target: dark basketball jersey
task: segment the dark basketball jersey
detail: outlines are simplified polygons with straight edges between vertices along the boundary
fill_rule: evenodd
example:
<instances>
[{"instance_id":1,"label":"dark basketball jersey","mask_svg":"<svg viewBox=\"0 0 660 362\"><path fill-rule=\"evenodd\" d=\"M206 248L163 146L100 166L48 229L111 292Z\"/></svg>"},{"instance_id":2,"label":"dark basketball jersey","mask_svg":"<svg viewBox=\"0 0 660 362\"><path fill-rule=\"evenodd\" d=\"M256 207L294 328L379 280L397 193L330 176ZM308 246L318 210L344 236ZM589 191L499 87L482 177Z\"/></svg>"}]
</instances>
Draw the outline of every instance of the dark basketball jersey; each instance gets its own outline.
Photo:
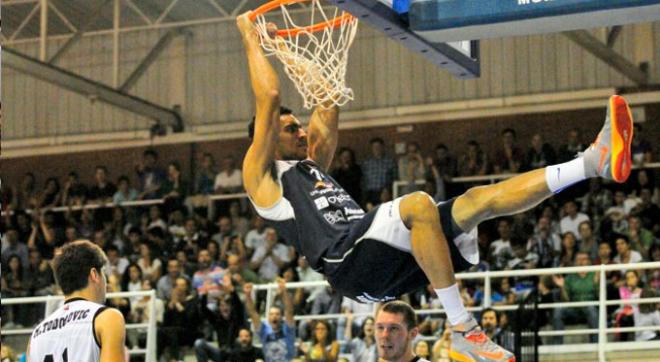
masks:
<instances>
[{"instance_id":1,"label":"dark basketball jersey","mask_svg":"<svg viewBox=\"0 0 660 362\"><path fill-rule=\"evenodd\" d=\"M269 208L262 208L254 205L259 215L271 223L282 237L300 253L306 257L311 267L317 270L322 270L324 264L323 257L329 249L348 234L351 224L364 217L365 212L339 184L310 159L302 161L275 161L273 175L281 186L284 195L276 204Z\"/></svg>"}]
</instances>

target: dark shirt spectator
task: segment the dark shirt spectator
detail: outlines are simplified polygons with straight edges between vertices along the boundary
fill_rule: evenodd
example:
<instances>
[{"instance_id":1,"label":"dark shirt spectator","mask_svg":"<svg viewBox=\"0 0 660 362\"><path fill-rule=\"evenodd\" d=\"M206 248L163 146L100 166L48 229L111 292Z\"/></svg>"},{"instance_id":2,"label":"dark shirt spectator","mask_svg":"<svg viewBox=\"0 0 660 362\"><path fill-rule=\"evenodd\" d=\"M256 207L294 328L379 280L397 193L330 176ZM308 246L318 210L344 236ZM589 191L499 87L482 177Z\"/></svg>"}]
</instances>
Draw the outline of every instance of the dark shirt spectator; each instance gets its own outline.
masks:
<instances>
[{"instance_id":1,"label":"dark shirt spectator","mask_svg":"<svg viewBox=\"0 0 660 362\"><path fill-rule=\"evenodd\" d=\"M488 159L485 153L480 149L480 145L476 141L472 140L468 142L468 147L467 152L463 155L461 157L458 164L458 176L467 176L486 175L488 168Z\"/></svg>"},{"instance_id":2,"label":"dark shirt spectator","mask_svg":"<svg viewBox=\"0 0 660 362\"><path fill-rule=\"evenodd\" d=\"M214 186L215 178L217 173L215 170L215 162L212 155L208 153L204 153L199 167L196 171L195 178L194 187L194 191L196 195L206 195L213 194L214 190Z\"/></svg>"},{"instance_id":3,"label":"dark shirt spectator","mask_svg":"<svg viewBox=\"0 0 660 362\"><path fill-rule=\"evenodd\" d=\"M145 199L150 199L159 198L161 194L160 189L166 178L166 172L158 164L158 155L156 151L149 149L143 152L143 162L136 167L136 171L139 177L141 197Z\"/></svg>"},{"instance_id":4,"label":"dark shirt spectator","mask_svg":"<svg viewBox=\"0 0 660 362\"><path fill-rule=\"evenodd\" d=\"M371 152L371 156L362 163L363 197L363 202L371 202L375 204L380 204L380 195L383 188L390 188L396 177L397 173L397 167L395 161L391 158L385 155L384 141L379 138L375 138L370 141Z\"/></svg>"},{"instance_id":5,"label":"dark shirt spectator","mask_svg":"<svg viewBox=\"0 0 660 362\"><path fill-rule=\"evenodd\" d=\"M575 158L579 152L583 152L586 146L580 142L580 132L576 129L572 129L567 134L567 142L561 145L558 152L557 162L561 163L569 161Z\"/></svg>"},{"instance_id":6,"label":"dark shirt spectator","mask_svg":"<svg viewBox=\"0 0 660 362\"><path fill-rule=\"evenodd\" d=\"M238 340L234 347L231 351L228 360L230 362L252 362L264 358L262 350L257 348L253 346L252 341L252 332L248 328L244 328L239 331L239 335Z\"/></svg>"},{"instance_id":7,"label":"dark shirt spectator","mask_svg":"<svg viewBox=\"0 0 660 362\"><path fill-rule=\"evenodd\" d=\"M31 250L29 256L29 262L27 270L27 278L30 284L30 295L41 296L50 295L54 294L54 284L55 282L51 266L48 261L42 259L41 253L37 250Z\"/></svg>"},{"instance_id":8,"label":"dark shirt spectator","mask_svg":"<svg viewBox=\"0 0 660 362\"><path fill-rule=\"evenodd\" d=\"M36 206L44 208L53 207L58 205L60 201L60 186L58 180L54 177L49 177L46 182L45 188L37 197Z\"/></svg>"},{"instance_id":9,"label":"dark shirt spectator","mask_svg":"<svg viewBox=\"0 0 660 362\"><path fill-rule=\"evenodd\" d=\"M634 125L634 135L631 147L632 147L632 156L634 164L640 165L653 162L653 150L651 144L643 137L642 132L642 126L636 122Z\"/></svg>"},{"instance_id":10,"label":"dark shirt spectator","mask_svg":"<svg viewBox=\"0 0 660 362\"><path fill-rule=\"evenodd\" d=\"M331 175L354 199L360 201L362 198L362 191L360 186L362 182L362 170L356 162L354 151L347 147L343 147L338 151L337 166L332 170Z\"/></svg>"},{"instance_id":11,"label":"dark shirt spectator","mask_svg":"<svg viewBox=\"0 0 660 362\"><path fill-rule=\"evenodd\" d=\"M524 155L522 150L516 144L516 134L513 129L507 128L501 132L502 140L502 146L496 151L493 166L495 173L517 173L519 172L524 161Z\"/></svg>"},{"instance_id":12,"label":"dark shirt spectator","mask_svg":"<svg viewBox=\"0 0 660 362\"><path fill-rule=\"evenodd\" d=\"M68 175L62 191L61 200L61 204L65 206L72 205L81 205L85 203L87 197L88 191L87 187L83 184L79 182L79 178L77 172L71 171Z\"/></svg>"},{"instance_id":13,"label":"dark shirt spectator","mask_svg":"<svg viewBox=\"0 0 660 362\"><path fill-rule=\"evenodd\" d=\"M28 264L28 248L26 244L19 241L19 236L18 232L14 229L8 229L2 237L1 256L2 266L7 265L9 258L14 255L18 257L21 265L24 269Z\"/></svg>"},{"instance_id":14,"label":"dark shirt spectator","mask_svg":"<svg viewBox=\"0 0 660 362\"><path fill-rule=\"evenodd\" d=\"M192 347L199 334L198 327L201 321L197 299L191 294L189 283L185 278L178 278L165 309L163 324L159 334L160 339L157 344L159 350L158 355L160 358L166 349L169 349L171 359L179 360L183 359L181 347L184 346Z\"/></svg>"},{"instance_id":15,"label":"dark shirt spectator","mask_svg":"<svg viewBox=\"0 0 660 362\"><path fill-rule=\"evenodd\" d=\"M531 141L531 146L526 154L524 170L531 170L543 168L556 163L556 155L554 150L550 144L544 143L541 134L533 134Z\"/></svg>"},{"instance_id":16,"label":"dark shirt spectator","mask_svg":"<svg viewBox=\"0 0 660 362\"><path fill-rule=\"evenodd\" d=\"M108 181L107 176L108 172L106 166L97 166L95 170L95 184L90 188L88 196L90 202L105 203L111 202L113 197L117 190L116 186L112 183Z\"/></svg>"}]
</instances>

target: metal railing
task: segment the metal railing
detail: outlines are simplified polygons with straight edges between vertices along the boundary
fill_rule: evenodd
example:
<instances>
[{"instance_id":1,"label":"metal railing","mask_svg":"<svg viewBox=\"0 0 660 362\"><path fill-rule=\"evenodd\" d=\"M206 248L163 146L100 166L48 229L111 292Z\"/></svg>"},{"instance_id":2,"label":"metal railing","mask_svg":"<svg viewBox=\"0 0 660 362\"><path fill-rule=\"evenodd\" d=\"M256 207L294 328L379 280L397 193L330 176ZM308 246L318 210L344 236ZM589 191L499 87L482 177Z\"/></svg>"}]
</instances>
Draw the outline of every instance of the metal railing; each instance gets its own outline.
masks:
<instances>
[{"instance_id":1,"label":"metal railing","mask_svg":"<svg viewBox=\"0 0 660 362\"><path fill-rule=\"evenodd\" d=\"M605 351L612 351L634 349L660 349L660 341L636 342L622 342L616 343L608 342L607 335L613 333L646 331L651 330L660 331L660 326L638 327L607 327L607 305L660 303L660 297L625 300L607 300L606 294L607 288L607 271L660 269L660 262L645 262L642 263L586 266L523 270L499 271L491 271L456 274L456 278L461 280L476 279L484 279L484 305L466 308L471 312L480 311L488 307L501 311L515 310L518 305L500 305L492 306L491 299L492 293L491 281L496 278L571 274L583 272L599 272L599 291L598 300L591 301L571 302L542 303L538 305L538 309L573 308L592 306L598 306L599 318L599 324L598 329L578 329L567 331L540 331L538 336L546 336L598 334L598 342L584 345L564 345L540 349L542 354L552 354L585 351L598 353L599 361L605 362ZM255 290L266 290L266 314L272 304L278 285L272 283L253 286ZM325 314L321 315L313 315L295 316L294 320L331 319L338 319L345 318L346 314ZM316 287L329 285L326 281L300 282L287 283L287 289ZM444 309L425 309L415 311L421 315L444 313ZM368 313L353 313L357 317L373 316L374 312ZM574 346L579 350L574 350Z\"/></svg>"},{"instance_id":2,"label":"metal railing","mask_svg":"<svg viewBox=\"0 0 660 362\"><path fill-rule=\"evenodd\" d=\"M156 331L156 309L155 305L156 289L147 291L121 292L107 293L107 299L116 298L124 298L149 296L149 319L147 323L126 323L126 330L147 330L147 335L146 348L142 349L133 349L129 350L129 354L134 355L145 355L145 361L156 361L157 336ZM46 308L44 308L44 318L48 316L59 307L65 298L61 295L53 296L26 297L14 298L2 298L2 303L3 307L10 305L32 304L39 303L46 303ZM28 335L32 333L33 328L8 329L4 328L0 332L1 336L18 335Z\"/></svg>"}]
</instances>

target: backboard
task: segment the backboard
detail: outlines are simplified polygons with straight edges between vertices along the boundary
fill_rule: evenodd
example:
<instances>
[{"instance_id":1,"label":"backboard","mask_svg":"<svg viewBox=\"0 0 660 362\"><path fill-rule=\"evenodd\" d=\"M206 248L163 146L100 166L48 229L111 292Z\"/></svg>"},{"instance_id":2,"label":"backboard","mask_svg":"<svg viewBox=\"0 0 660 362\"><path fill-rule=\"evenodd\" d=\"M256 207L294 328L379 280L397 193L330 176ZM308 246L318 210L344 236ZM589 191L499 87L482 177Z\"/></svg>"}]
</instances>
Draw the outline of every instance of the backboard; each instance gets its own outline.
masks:
<instances>
[{"instance_id":1,"label":"backboard","mask_svg":"<svg viewBox=\"0 0 660 362\"><path fill-rule=\"evenodd\" d=\"M362 23L366 23L384 33L391 38L400 42L409 49L422 55L430 61L440 67L445 69L460 79L467 79L479 77L480 73L479 41L471 40L448 42L435 42L427 40L417 34L411 29L409 21L410 0L327 0L327 1L359 18Z\"/></svg>"}]
</instances>

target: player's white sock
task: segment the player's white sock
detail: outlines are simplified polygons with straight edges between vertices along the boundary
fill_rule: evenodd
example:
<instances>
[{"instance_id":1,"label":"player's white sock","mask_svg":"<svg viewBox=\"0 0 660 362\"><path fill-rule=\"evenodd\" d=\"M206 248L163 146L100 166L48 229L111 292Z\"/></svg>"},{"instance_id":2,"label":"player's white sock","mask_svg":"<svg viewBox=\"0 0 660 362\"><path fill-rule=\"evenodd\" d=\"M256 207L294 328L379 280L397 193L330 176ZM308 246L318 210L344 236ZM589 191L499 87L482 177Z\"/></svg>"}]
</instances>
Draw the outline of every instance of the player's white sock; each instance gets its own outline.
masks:
<instances>
[{"instance_id":1,"label":"player's white sock","mask_svg":"<svg viewBox=\"0 0 660 362\"><path fill-rule=\"evenodd\" d=\"M455 283L449 287L440 289L434 289L443 306L447 315L449 321L452 326L464 323L468 318L469 314L464 305L459 290L458 285Z\"/></svg>"},{"instance_id":2,"label":"player's white sock","mask_svg":"<svg viewBox=\"0 0 660 362\"><path fill-rule=\"evenodd\" d=\"M579 157L571 161L557 165L547 166L545 175L547 184L550 191L554 193L558 193L564 189L576 183L586 179L584 158Z\"/></svg>"}]
</instances>

